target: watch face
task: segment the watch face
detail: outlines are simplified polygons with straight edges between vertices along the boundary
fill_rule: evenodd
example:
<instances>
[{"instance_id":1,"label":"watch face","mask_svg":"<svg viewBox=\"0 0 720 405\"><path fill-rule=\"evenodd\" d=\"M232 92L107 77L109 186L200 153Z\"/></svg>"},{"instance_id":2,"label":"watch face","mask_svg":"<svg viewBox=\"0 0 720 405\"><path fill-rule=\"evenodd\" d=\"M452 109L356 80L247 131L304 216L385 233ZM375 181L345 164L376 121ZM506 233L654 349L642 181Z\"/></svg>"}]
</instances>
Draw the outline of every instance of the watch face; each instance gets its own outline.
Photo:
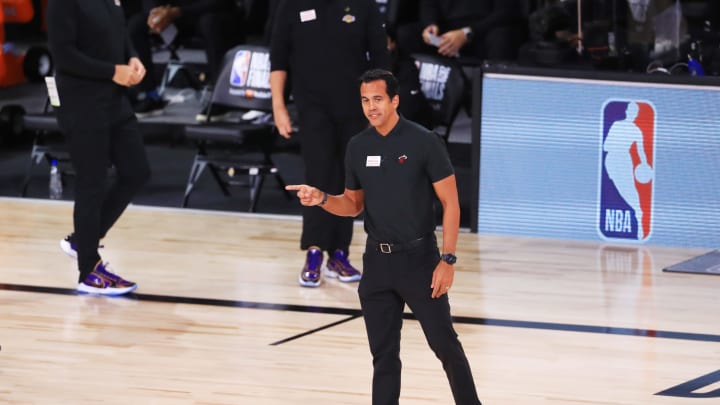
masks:
<instances>
[{"instance_id":1,"label":"watch face","mask_svg":"<svg viewBox=\"0 0 720 405\"><path fill-rule=\"evenodd\" d=\"M451 254L445 254L441 256L442 260L451 265L456 263L457 259L455 255Z\"/></svg>"}]
</instances>

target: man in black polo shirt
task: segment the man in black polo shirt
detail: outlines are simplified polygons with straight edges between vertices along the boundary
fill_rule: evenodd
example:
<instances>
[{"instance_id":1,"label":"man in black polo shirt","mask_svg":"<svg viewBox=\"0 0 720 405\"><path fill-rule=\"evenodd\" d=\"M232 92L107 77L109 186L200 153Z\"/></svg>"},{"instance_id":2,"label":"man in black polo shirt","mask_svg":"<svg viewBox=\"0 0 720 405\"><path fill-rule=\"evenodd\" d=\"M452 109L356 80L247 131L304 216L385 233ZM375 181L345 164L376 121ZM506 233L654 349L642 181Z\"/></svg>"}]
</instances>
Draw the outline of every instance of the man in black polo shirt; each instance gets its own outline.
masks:
<instances>
[{"instance_id":1,"label":"man in black polo shirt","mask_svg":"<svg viewBox=\"0 0 720 405\"><path fill-rule=\"evenodd\" d=\"M456 244L459 226L460 211L454 170L441 137L402 117L397 112L399 101L397 80L389 71L371 69L361 77L360 93L364 112L372 127L361 132L349 141L345 162L346 168L345 192L339 195L330 195L310 185L289 185L287 190L295 190L303 206L318 206L335 215L353 217L365 210L365 229L368 235L364 260L364 274L358 290L374 365L373 390L373 404L397 404L400 393L400 336L403 310L406 302L420 323L431 348L442 363L450 384L456 404L480 404L468 361L452 324L447 293L453 282ZM443 207L443 225L442 256L439 252L434 232L435 228L434 199L436 195Z\"/></svg>"}]
</instances>

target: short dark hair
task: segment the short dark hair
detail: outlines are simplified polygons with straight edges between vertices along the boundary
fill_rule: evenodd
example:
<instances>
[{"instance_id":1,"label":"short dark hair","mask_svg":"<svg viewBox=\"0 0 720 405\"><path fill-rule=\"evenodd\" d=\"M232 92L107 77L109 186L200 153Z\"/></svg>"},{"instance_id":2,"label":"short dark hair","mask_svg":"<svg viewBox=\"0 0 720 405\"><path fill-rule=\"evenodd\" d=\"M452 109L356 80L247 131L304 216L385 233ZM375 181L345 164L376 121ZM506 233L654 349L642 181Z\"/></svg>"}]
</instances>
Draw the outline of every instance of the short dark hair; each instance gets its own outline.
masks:
<instances>
[{"instance_id":1,"label":"short dark hair","mask_svg":"<svg viewBox=\"0 0 720 405\"><path fill-rule=\"evenodd\" d=\"M397 78L390 71L382 69L372 69L367 71L362 74L359 80L361 85L364 83L369 83L374 81L381 80L386 83L386 91L388 95L391 99L397 95L398 93L399 84Z\"/></svg>"}]
</instances>

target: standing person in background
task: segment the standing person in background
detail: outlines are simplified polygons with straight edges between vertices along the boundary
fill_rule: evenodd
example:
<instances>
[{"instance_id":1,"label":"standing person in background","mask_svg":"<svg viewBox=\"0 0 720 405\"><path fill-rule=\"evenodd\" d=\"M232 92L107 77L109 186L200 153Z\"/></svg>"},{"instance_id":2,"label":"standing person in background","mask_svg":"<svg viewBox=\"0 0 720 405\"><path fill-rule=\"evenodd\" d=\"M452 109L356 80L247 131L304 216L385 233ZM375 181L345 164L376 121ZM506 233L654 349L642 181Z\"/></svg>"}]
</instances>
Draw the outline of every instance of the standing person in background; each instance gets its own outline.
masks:
<instances>
[{"instance_id":1,"label":"standing person in background","mask_svg":"<svg viewBox=\"0 0 720 405\"><path fill-rule=\"evenodd\" d=\"M367 69L373 67L389 68L386 35L377 4L372 0L287 0L280 3L274 13L274 23L270 54L271 64L270 80L274 120L280 134L288 139L293 133L293 127L284 99L286 82L291 79L293 96L297 107L302 157L305 165L305 180L332 193L342 193L344 174L343 161L347 143L352 136L368 125L357 102L356 79ZM307 251L306 260L298 279L300 286L318 287L322 280L323 251L328 252L326 274L345 282L358 281L362 275L348 260L348 251L352 238L353 217L338 218L317 207L304 207L303 212L303 225L300 248Z\"/></svg>"},{"instance_id":2,"label":"standing person in background","mask_svg":"<svg viewBox=\"0 0 720 405\"><path fill-rule=\"evenodd\" d=\"M61 246L69 255L76 256L79 272L78 291L109 295L125 294L134 290L137 285L110 272L98 253L99 242L120 216L136 193L151 175L142 137L127 94L128 87L139 83L147 72L131 45L125 26L124 14L119 1L73 0L49 0L47 11L48 43L57 72L55 76L60 105L57 109L59 125L68 139L70 156L76 175L75 200L73 217L75 232L61 242ZM107 172L111 165L116 169L115 180L110 184Z\"/></svg>"},{"instance_id":3,"label":"standing person in background","mask_svg":"<svg viewBox=\"0 0 720 405\"><path fill-rule=\"evenodd\" d=\"M442 139L434 133L400 116L397 111L400 102L397 79L387 70L370 70L361 77L360 91L363 110L372 127L361 132L349 141L345 164L346 168L345 191L338 195L330 195L321 189L306 185L289 185L287 189L296 191L303 206L317 206L334 215L353 217L365 210L365 230L368 234L363 263L364 273L358 291L374 366L372 401L374 405L398 404L401 385L400 341L404 307L408 305L419 322L430 346L445 370L456 404L480 405L470 367L461 344L453 327L447 294L454 281L455 250L459 228L460 210L454 170ZM442 256L439 252L435 233L435 196L442 205Z\"/></svg>"},{"instance_id":4,"label":"standing person in background","mask_svg":"<svg viewBox=\"0 0 720 405\"><path fill-rule=\"evenodd\" d=\"M388 49L391 55L391 71L397 79L400 85L399 95L403 102L398 108L399 113L404 117L429 129L434 129L433 114L432 107L422 91L422 87L419 78L419 70L415 60L412 56L397 46L395 29L393 27L387 26L388 38Z\"/></svg>"}]
</instances>

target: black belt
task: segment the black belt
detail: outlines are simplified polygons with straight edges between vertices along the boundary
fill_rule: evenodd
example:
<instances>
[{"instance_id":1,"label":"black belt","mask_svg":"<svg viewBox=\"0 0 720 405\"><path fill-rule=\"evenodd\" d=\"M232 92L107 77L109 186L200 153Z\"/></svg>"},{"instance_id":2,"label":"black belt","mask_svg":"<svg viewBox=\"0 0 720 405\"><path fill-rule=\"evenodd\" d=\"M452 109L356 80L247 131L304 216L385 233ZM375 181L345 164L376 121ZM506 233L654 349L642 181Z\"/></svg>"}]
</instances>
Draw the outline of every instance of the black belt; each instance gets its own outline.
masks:
<instances>
[{"instance_id":1,"label":"black belt","mask_svg":"<svg viewBox=\"0 0 720 405\"><path fill-rule=\"evenodd\" d=\"M436 243L435 234L428 234L428 235L406 242L401 243L387 242L380 242L368 236L366 245L374 247L378 251L385 254L390 254L398 252L410 250L427 244L430 242Z\"/></svg>"}]
</instances>

